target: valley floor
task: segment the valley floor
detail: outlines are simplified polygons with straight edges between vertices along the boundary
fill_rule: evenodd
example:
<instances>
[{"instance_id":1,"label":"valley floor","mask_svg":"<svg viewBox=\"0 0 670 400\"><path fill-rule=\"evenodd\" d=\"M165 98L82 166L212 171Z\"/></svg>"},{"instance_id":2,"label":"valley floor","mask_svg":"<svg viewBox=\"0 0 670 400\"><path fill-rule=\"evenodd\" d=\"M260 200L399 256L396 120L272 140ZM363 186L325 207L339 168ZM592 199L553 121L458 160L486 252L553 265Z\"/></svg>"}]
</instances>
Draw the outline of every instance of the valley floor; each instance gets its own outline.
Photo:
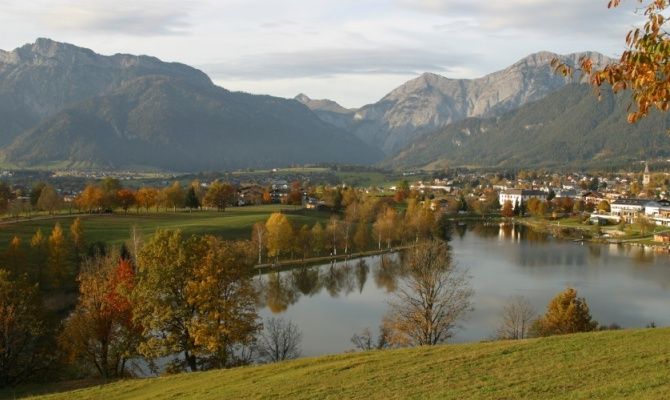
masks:
<instances>
[{"instance_id":1,"label":"valley floor","mask_svg":"<svg viewBox=\"0 0 670 400\"><path fill-rule=\"evenodd\" d=\"M609 331L518 341L506 341L369 352L310 358L276 364L147 379L129 380L75 391L52 394L39 399L246 399L275 399L279 398L302 399L497 399L618 399L661 399L670 397L670 329L658 329Z\"/></svg>"}]
</instances>

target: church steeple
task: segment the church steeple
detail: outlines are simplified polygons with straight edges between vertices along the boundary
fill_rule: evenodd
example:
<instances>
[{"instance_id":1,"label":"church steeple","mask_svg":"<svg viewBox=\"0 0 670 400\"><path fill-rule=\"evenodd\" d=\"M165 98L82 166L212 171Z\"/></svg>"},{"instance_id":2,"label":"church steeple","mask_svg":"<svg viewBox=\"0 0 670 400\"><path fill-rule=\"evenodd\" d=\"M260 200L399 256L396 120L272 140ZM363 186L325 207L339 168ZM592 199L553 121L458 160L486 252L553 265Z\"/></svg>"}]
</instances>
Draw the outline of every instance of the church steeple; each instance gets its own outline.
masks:
<instances>
[{"instance_id":1,"label":"church steeple","mask_svg":"<svg viewBox=\"0 0 670 400\"><path fill-rule=\"evenodd\" d=\"M648 163L645 163L645 167L643 175L643 186L648 186L651 182L651 174L650 172Z\"/></svg>"}]
</instances>

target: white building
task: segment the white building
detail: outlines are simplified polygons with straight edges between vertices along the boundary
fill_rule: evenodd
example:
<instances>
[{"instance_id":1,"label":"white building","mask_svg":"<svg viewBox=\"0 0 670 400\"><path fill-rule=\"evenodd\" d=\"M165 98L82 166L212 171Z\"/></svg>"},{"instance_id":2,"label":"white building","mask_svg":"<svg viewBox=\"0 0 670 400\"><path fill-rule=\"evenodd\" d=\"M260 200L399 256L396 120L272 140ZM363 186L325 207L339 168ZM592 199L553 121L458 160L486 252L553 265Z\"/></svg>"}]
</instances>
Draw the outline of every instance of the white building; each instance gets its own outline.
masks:
<instances>
[{"instance_id":1,"label":"white building","mask_svg":"<svg viewBox=\"0 0 670 400\"><path fill-rule=\"evenodd\" d=\"M516 208L517 204L525 203L532 198L536 198L544 202L547 198L547 192L539 190L515 189L508 189L500 192L499 197L499 202L502 207L506 201L510 201L513 207Z\"/></svg>"},{"instance_id":2,"label":"white building","mask_svg":"<svg viewBox=\"0 0 670 400\"><path fill-rule=\"evenodd\" d=\"M625 222L630 223L634 221L638 214L645 212L645 206L650 203L655 203L652 201L647 199L627 198L620 198L611 203L610 208L610 215L618 216L625 220Z\"/></svg>"}]
</instances>

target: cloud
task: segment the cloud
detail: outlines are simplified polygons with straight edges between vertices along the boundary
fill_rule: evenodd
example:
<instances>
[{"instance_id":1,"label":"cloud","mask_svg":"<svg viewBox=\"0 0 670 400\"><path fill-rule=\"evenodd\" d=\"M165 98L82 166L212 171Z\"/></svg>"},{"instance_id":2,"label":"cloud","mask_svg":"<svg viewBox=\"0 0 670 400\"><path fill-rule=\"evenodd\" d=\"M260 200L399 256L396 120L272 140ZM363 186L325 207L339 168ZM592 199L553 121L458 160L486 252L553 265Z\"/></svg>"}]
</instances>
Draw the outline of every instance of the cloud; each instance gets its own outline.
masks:
<instances>
[{"instance_id":1,"label":"cloud","mask_svg":"<svg viewBox=\"0 0 670 400\"><path fill-rule=\"evenodd\" d=\"M396 0L400 6L412 10L432 14L437 13L446 17L463 19L475 22L479 29L490 31L515 30L545 34L576 35L587 35L595 33L617 32L633 23L640 22L634 15L635 8L623 6L615 9L607 9L607 0L565 0L561 1L549 0L509 0L492 2L488 0Z\"/></svg>"},{"instance_id":2,"label":"cloud","mask_svg":"<svg viewBox=\"0 0 670 400\"><path fill-rule=\"evenodd\" d=\"M120 0L116 1L84 0L68 0L63 1L36 2L29 8L13 9L14 13L32 16L49 28L59 31L71 31L98 34L113 34L133 36L153 36L185 34L191 26L188 20L189 12L192 7L190 2L140 1Z\"/></svg>"},{"instance_id":3,"label":"cloud","mask_svg":"<svg viewBox=\"0 0 670 400\"><path fill-rule=\"evenodd\" d=\"M375 74L396 75L412 75L428 71L445 73L454 68L463 67L478 60L478 56L472 54L466 55L412 48L376 49L330 49L324 49L293 52L247 55L231 61L208 64L199 66L215 79L255 79L262 80L313 77L327 77L352 74L357 75Z\"/></svg>"}]
</instances>

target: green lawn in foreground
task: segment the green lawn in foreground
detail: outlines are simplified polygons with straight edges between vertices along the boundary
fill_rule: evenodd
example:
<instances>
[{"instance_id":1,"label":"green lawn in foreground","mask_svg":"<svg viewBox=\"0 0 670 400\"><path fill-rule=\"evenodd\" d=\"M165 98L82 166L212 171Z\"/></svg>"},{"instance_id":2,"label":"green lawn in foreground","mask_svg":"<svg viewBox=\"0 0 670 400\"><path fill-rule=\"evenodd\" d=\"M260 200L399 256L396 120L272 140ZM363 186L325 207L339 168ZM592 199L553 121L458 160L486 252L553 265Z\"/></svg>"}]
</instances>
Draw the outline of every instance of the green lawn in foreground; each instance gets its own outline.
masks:
<instances>
[{"instance_id":1,"label":"green lawn in foreground","mask_svg":"<svg viewBox=\"0 0 670 400\"><path fill-rule=\"evenodd\" d=\"M266 220L271 213L283 209L291 209L291 206L274 205L256 206L228 208L225 212L207 211L195 211L190 213L186 211L154 213L154 212L138 214L130 211L126 216L122 211L111 215L89 214L78 215L82 219L86 240L89 244L98 241L112 243L119 243L128 240L132 226L137 226L138 230L144 235L152 234L157 228L172 229L181 229L188 234L213 234L231 239L244 238L249 238L252 225L256 222ZM51 219L38 219L0 225L0 249L5 248L14 235L18 235L25 243L29 243L31 237L39 227L43 230L43 234L48 235L56 222L59 222L68 235L69 227L76 216L61 216ZM310 225L317 221L326 221L329 216L328 212L304 211L302 215L289 214L289 219L300 225L306 223Z\"/></svg>"},{"instance_id":2,"label":"green lawn in foreground","mask_svg":"<svg viewBox=\"0 0 670 400\"><path fill-rule=\"evenodd\" d=\"M670 399L670 328L600 332L539 339L430 347L387 351L378 351L303 359L271 365L177 375L160 378L128 380L81 390L40 397L46 399L247 399L445 399Z\"/></svg>"}]
</instances>

